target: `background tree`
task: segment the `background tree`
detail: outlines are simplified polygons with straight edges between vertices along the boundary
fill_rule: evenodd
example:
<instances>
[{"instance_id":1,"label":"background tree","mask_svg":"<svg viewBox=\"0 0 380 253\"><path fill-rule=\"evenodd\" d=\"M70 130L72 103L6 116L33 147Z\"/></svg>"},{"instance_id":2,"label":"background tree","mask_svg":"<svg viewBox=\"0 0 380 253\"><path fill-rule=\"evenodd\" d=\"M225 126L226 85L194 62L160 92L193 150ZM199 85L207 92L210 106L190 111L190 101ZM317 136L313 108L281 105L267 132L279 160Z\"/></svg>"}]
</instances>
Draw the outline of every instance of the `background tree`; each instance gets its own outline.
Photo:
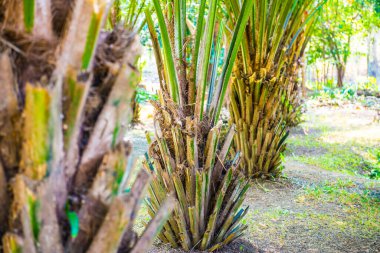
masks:
<instances>
[{"instance_id":1,"label":"background tree","mask_svg":"<svg viewBox=\"0 0 380 253\"><path fill-rule=\"evenodd\" d=\"M328 0L323 8L323 10L319 16L313 33L307 53L308 64L313 64L320 59L324 63L330 63L335 66L336 70L337 83L337 87L343 87L347 62L352 53L351 44L353 36L360 34L365 37L371 34L376 26L379 24L379 18L374 10L375 6L374 1L358 0L351 1L341 0Z\"/></svg>"},{"instance_id":2,"label":"background tree","mask_svg":"<svg viewBox=\"0 0 380 253\"><path fill-rule=\"evenodd\" d=\"M364 5L364 9L361 13L362 17L361 21L363 24L363 31L361 32L362 36L367 37L368 42L367 53L367 78L372 77L376 78L377 84L380 85L380 66L378 56L378 50L377 45L379 44L380 12L380 1L372 0L366 0L362 5Z\"/></svg>"}]
</instances>

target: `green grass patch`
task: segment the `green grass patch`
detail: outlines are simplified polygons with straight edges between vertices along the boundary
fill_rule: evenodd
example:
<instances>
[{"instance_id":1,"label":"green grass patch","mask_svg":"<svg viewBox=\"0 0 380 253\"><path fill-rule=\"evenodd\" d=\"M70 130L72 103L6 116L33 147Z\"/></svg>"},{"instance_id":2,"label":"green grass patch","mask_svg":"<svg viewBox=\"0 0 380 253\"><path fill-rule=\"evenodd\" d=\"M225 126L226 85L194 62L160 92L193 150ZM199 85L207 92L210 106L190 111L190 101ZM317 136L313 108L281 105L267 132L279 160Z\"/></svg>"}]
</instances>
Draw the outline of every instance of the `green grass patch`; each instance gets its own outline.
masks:
<instances>
[{"instance_id":1,"label":"green grass patch","mask_svg":"<svg viewBox=\"0 0 380 253\"><path fill-rule=\"evenodd\" d=\"M302 204L313 204L317 205L329 203L333 203L338 207L339 211L335 210L331 210L331 213L323 214L315 218L322 219L326 219L331 226L335 226L344 231L349 231L353 234L359 232L364 236L372 236L380 233L380 223L378 222L380 219L380 201L379 197L374 196L369 189L359 190L352 181L339 180L335 182L327 182L319 186L307 187L302 194L299 195L296 201Z\"/></svg>"},{"instance_id":2,"label":"green grass patch","mask_svg":"<svg viewBox=\"0 0 380 253\"><path fill-rule=\"evenodd\" d=\"M243 221L243 224L248 224L248 230L246 234L249 238L253 238L263 240L269 240L275 244L283 245L285 243L288 223L289 220L293 220L289 216L293 213L289 210L281 208L277 208L263 212L257 209L249 211L247 215Z\"/></svg>"},{"instance_id":3,"label":"green grass patch","mask_svg":"<svg viewBox=\"0 0 380 253\"><path fill-rule=\"evenodd\" d=\"M311 135L291 136L288 140L288 145L287 156L291 156L295 160L307 164L317 166L323 169L331 171L337 171L352 175L363 175L375 179L380 177L380 163L378 157L380 157L380 148L364 146L354 142L342 144L336 143L328 143L323 141L320 134L313 134Z\"/></svg>"}]
</instances>

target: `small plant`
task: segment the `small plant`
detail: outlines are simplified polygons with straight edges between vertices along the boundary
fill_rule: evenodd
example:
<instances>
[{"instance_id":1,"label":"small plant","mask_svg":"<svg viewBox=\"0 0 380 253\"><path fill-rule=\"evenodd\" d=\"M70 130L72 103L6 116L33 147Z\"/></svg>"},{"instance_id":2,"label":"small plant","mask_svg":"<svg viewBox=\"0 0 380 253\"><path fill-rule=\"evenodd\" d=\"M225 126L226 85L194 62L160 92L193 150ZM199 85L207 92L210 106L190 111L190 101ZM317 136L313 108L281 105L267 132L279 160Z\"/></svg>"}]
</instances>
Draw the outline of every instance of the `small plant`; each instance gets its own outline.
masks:
<instances>
[{"instance_id":1,"label":"small plant","mask_svg":"<svg viewBox=\"0 0 380 253\"><path fill-rule=\"evenodd\" d=\"M371 153L373 157L374 161L375 159L375 164L370 172L369 177L372 179L380 179L380 149L374 149Z\"/></svg>"},{"instance_id":2,"label":"small plant","mask_svg":"<svg viewBox=\"0 0 380 253\"><path fill-rule=\"evenodd\" d=\"M360 83L358 86L358 90L376 91L380 91L379 89L379 85L377 83L377 79L374 77L370 76L369 78L368 76L368 81L363 83Z\"/></svg>"},{"instance_id":3,"label":"small plant","mask_svg":"<svg viewBox=\"0 0 380 253\"><path fill-rule=\"evenodd\" d=\"M146 89L142 88L137 88L135 101L140 104L143 103L151 101L157 101L158 99L158 95L156 94L152 94L152 93L147 91Z\"/></svg>"}]
</instances>

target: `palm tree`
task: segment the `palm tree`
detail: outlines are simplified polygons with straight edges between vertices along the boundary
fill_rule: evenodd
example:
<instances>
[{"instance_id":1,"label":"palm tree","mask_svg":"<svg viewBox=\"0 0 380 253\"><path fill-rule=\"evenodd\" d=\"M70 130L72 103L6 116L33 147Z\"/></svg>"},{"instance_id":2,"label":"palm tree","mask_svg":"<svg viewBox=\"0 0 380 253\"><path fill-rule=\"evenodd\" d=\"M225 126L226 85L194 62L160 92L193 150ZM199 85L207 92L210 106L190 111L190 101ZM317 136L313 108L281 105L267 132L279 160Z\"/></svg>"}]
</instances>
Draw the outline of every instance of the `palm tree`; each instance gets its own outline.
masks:
<instances>
[{"instance_id":1,"label":"palm tree","mask_svg":"<svg viewBox=\"0 0 380 253\"><path fill-rule=\"evenodd\" d=\"M285 150L288 133L287 129L297 113L297 102L296 85L298 61L302 55L317 12L323 3L316 4L314 0L254 0L254 5L243 40L241 49L238 55L235 67L232 87L230 97L230 103L231 123L236 125L237 131L234 142L236 148L242 152L242 160L241 167L247 177L270 176L277 175L281 167L281 154ZM240 12L244 10L239 0L226 1L227 11L230 17L230 24L234 23Z\"/></svg>"},{"instance_id":2,"label":"palm tree","mask_svg":"<svg viewBox=\"0 0 380 253\"><path fill-rule=\"evenodd\" d=\"M130 0L126 1L118 0L114 0L108 19L109 26L113 28L116 26L121 25L128 30L132 30L138 33L140 33L146 23L144 14L144 10L147 6L147 0ZM140 123L140 115L141 107L137 99L137 90L135 90L131 101L132 103L132 109L133 111L131 123L136 124ZM142 72L143 64L136 64L140 72ZM139 84L141 81L141 77L138 82Z\"/></svg>"},{"instance_id":3,"label":"palm tree","mask_svg":"<svg viewBox=\"0 0 380 253\"><path fill-rule=\"evenodd\" d=\"M0 112L0 202L2 206L0 213L0 225L1 247L4 252L57 252L146 252L174 205L173 199L169 198L139 238L132 228L144 191L150 180L150 175L143 170L138 172L136 181L130 182L130 170L124 171L130 159L131 145L123 141L127 120L130 113L129 106L135 83L139 74L133 66L138 56L140 48L138 40L134 33L117 26L111 31L101 31L111 4L105 0L94 1L52 0L10 1L0 0L0 81L2 89Z\"/></svg>"},{"instance_id":4,"label":"palm tree","mask_svg":"<svg viewBox=\"0 0 380 253\"><path fill-rule=\"evenodd\" d=\"M156 32L150 10L146 12L146 19L151 35L160 81L161 90L159 94L159 101L152 103L155 109L155 140L151 141L148 134L149 150L149 157L144 164L147 170L152 172L153 180L149 188L150 199L147 203L150 216L155 216L162 205L162 201L168 192L174 192L177 200L176 208L158 237L162 242L169 243L174 247L181 247L186 250L196 249L213 251L241 236L246 227L240 222L247 212L247 208L241 208L249 184L238 171L239 153L232 155L229 151L236 127L225 128L219 118L233 66L253 2L248 0L243 3L245 10L240 15L232 32L230 46L226 52L221 72L218 70L223 41L224 23L219 20L220 12L218 0L201 0L198 7L196 23L188 15L189 4L184 0L165 1L153 0L154 11L157 16L160 38ZM208 2L208 13L206 7Z\"/></svg>"}]
</instances>

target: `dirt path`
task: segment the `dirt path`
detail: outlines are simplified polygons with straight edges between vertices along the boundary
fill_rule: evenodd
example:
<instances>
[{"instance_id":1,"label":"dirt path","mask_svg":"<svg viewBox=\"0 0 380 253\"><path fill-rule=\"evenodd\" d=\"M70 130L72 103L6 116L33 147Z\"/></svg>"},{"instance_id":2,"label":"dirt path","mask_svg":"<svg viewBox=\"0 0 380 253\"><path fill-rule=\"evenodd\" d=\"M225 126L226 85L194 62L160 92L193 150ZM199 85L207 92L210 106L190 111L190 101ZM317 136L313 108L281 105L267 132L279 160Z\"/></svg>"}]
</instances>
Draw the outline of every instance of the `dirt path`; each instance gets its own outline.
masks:
<instances>
[{"instance_id":1,"label":"dirt path","mask_svg":"<svg viewBox=\"0 0 380 253\"><path fill-rule=\"evenodd\" d=\"M358 178L336 172L326 171L314 166L307 165L296 161L288 160L285 164L287 177L276 182L264 181L255 181L253 186L249 192L245 204L251 206L246 218L249 228L244 238L233 243L219 252L308 252L312 253L343 252L380 252L380 230L378 222L380 205L375 206L369 211L355 202L347 203L338 199L328 199L329 194L316 199L309 192L310 187L323 187L326 180L333 184L337 182L350 182L347 187L355 196L363 194L364 184L374 182L362 178ZM168 246L158 244L149 252L154 253L165 252L180 253L180 250L171 250ZM375 186L370 184L369 189L378 195L380 191L380 185ZM370 212L377 212L376 217L368 219L367 214L374 215ZM347 196L349 202L354 196ZM366 219L371 220L369 224L366 224ZM346 187L343 183L343 191L344 193ZM341 194L340 187L337 194Z\"/></svg>"},{"instance_id":2,"label":"dirt path","mask_svg":"<svg viewBox=\"0 0 380 253\"><path fill-rule=\"evenodd\" d=\"M379 227L373 227L378 220L379 205L373 207L372 211L377 212L369 224L361 224L360 220L369 218L364 213L368 207L363 207L355 198L362 195L366 190L371 191L372 195L379 195L379 183L377 186L371 185L372 181L325 170L289 159L285 164L287 177L277 182L256 182L248 195L247 202L252 210L247 219L251 225L246 238L259 249L265 252L379 252L380 239ZM340 194L347 194L347 199L340 199Z\"/></svg>"},{"instance_id":3,"label":"dirt path","mask_svg":"<svg viewBox=\"0 0 380 253\"><path fill-rule=\"evenodd\" d=\"M245 236L219 252L357 252L380 252L380 180L374 180L367 178L372 164L368 154L380 150L380 124L371 122L374 112L351 106L343 108L325 108L311 107L306 114L305 121L300 128L294 130L289 140L289 150L286 154L285 162L284 177L276 181L254 181L251 189L244 204L251 206L245 220L249 227ZM136 155L142 155L147 146L143 136L144 132L143 128L135 130L130 135L136 147ZM182 252L157 243L150 253L167 252ZM145 221L147 218L146 209L141 212Z\"/></svg>"}]
</instances>

